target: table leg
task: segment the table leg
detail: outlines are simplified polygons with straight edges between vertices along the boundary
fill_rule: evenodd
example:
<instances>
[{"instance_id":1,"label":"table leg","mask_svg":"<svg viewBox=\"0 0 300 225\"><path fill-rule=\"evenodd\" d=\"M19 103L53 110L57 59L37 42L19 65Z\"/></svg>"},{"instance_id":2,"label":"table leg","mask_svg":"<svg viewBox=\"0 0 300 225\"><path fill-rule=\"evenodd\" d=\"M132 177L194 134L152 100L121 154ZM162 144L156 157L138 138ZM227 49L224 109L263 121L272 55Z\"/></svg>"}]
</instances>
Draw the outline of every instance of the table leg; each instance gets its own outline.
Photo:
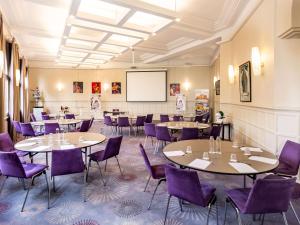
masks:
<instances>
[{"instance_id":1,"label":"table leg","mask_svg":"<svg viewBox=\"0 0 300 225\"><path fill-rule=\"evenodd\" d=\"M85 151L85 166L87 169L87 157L88 151L86 146Z\"/></svg>"},{"instance_id":2,"label":"table leg","mask_svg":"<svg viewBox=\"0 0 300 225\"><path fill-rule=\"evenodd\" d=\"M223 123L222 128L222 140L224 140L224 134L225 136L224 132L225 133L224 129L225 127Z\"/></svg>"},{"instance_id":3,"label":"table leg","mask_svg":"<svg viewBox=\"0 0 300 225\"><path fill-rule=\"evenodd\" d=\"M228 138L230 142L231 140L231 125L229 123L228 128L228 136L229 134Z\"/></svg>"},{"instance_id":4,"label":"table leg","mask_svg":"<svg viewBox=\"0 0 300 225\"><path fill-rule=\"evenodd\" d=\"M246 188L246 175L244 175L243 178L243 187Z\"/></svg>"}]
</instances>

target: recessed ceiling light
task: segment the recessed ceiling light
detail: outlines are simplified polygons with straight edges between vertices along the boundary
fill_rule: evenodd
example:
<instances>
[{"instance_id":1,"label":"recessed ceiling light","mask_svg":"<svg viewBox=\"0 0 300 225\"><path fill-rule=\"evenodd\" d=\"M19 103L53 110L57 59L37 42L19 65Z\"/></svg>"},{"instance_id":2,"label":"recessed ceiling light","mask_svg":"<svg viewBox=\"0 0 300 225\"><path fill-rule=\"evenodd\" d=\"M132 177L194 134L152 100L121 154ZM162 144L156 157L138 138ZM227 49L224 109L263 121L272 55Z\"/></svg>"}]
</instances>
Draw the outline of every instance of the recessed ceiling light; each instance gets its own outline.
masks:
<instances>
[{"instance_id":1,"label":"recessed ceiling light","mask_svg":"<svg viewBox=\"0 0 300 225\"><path fill-rule=\"evenodd\" d=\"M180 22L181 20L181 18L175 18L176 23L177 22Z\"/></svg>"},{"instance_id":2,"label":"recessed ceiling light","mask_svg":"<svg viewBox=\"0 0 300 225\"><path fill-rule=\"evenodd\" d=\"M157 34L154 32L153 31L152 36L155 36Z\"/></svg>"}]
</instances>

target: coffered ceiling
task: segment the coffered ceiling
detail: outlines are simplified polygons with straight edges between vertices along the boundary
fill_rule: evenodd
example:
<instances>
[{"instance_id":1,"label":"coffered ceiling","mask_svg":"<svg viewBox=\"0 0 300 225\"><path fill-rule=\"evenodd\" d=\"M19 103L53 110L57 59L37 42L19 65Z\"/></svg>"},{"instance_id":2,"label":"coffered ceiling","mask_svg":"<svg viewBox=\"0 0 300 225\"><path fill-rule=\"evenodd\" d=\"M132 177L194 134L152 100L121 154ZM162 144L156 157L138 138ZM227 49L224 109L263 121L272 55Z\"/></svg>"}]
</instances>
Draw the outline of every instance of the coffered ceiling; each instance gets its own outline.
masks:
<instances>
[{"instance_id":1,"label":"coffered ceiling","mask_svg":"<svg viewBox=\"0 0 300 225\"><path fill-rule=\"evenodd\" d=\"M231 37L239 27L249 16L261 1L255 0L113 0L0 0L0 7L6 22L13 36L15 36L20 46L21 54L28 58L30 67L64 67L87 68L106 68L140 66L147 67L160 66L209 65L218 50L218 43Z\"/></svg>"}]
</instances>

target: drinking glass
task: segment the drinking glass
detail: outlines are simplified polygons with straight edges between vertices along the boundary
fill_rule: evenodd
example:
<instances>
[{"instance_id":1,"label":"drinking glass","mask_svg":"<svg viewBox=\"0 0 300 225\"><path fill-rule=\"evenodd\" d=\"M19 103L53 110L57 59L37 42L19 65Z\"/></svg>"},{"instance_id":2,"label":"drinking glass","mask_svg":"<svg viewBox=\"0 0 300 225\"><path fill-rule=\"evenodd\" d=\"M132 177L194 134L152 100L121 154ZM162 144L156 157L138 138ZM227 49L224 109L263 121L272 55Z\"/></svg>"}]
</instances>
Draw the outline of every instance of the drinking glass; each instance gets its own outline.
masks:
<instances>
[{"instance_id":1,"label":"drinking glass","mask_svg":"<svg viewBox=\"0 0 300 225\"><path fill-rule=\"evenodd\" d=\"M186 149L186 153L189 153L187 154L192 153L192 147L191 146L187 146Z\"/></svg>"},{"instance_id":2,"label":"drinking glass","mask_svg":"<svg viewBox=\"0 0 300 225\"><path fill-rule=\"evenodd\" d=\"M212 136L210 136L209 143L209 153L214 154L215 152L215 142L214 144L215 140L214 142L214 137Z\"/></svg>"},{"instance_id":3,"label":"drinking glass","mask_svg":"<svg viewBox=\"0 0 300 225\"><path fill-rule=\"evenodd\" d=\"M56 134L59 134L60 133L60 129L58 128L56 128Z\"/></svg>"},{"instance_id":4,"label":"drinking glass","mask_svg":"<svg viewBox=\"0 0 300 225\"><path fill-rule=\"evenodd\" d=\"M235 153L232 153L230 156L230 161L233 162L237 162L237 157Z\"/></svg>"},{"instance_id":5,"label":"drinking glass","mask_svg":"<svg viewBox=\"0 0 300 225\"><path fill-rule=\"evenodd\" d=\"M215 151L217 154L221 154L221 141L220 137L217 137L215 144Z\"/></svg>"},{"instance_id":6,"label":"drinking glass","mask_svg":"<svg viewBox=\"0 0 300 225\"><path fill-rule=\"evenodd\" d=\"M249 148L247 146L244 151L244 155L249 155L247 156L251 155L251 152Z\"/></svg>"},{"instance_id":7,"label":"drinking glass","mask_svg":"<svg viewBox=\"0 0 300 225\"><path fill-rule=\"evenodd\" d=\"M209 156L208 152L203 152L203 159L205 160L209 160Z\"/></svg>"}]
</instances>

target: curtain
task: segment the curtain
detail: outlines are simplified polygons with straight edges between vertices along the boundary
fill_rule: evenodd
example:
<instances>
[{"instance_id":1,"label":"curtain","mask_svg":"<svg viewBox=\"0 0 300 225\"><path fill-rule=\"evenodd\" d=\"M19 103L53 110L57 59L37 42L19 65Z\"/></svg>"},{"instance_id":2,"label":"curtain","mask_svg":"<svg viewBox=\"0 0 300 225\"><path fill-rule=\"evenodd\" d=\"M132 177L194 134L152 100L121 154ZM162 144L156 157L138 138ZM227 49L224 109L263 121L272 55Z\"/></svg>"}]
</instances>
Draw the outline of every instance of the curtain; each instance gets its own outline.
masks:
<instances>
[{"instance_id":1,"label":"curtain","mask_svg":"<svg viewBox=\"0 0 300 225\"><path fill-rule=\"evenodd\" d=\"M5 111L5 105L4 107L5 101L5 95L4 90L5 92L4 83L4 79L3 71L0 71L3 74L0 74L0 132L4 132L5 130L5 116L6 118ZM0 50L4 52L2 53L5 53L5 44L4 37L3 22L2 15L0 12ZM0 63L2 63L1 61Z\"/></svg>"},{"instance_id":2,"label":"curtain","mask_svg":"<svg viewBox=\"0 0 300 225\"><path fill-rule=\"evenodd\" d=\"M26 76L28 76L27 72L26 61L24 57L22 57L21 62L21 85L20 92L21 90L20 97L22 102L21 107L21 122L28 121L28 116L29 118L28 111L28 87L26 87L26 81L28 77Z\"/></svg>"}]
</instances>

